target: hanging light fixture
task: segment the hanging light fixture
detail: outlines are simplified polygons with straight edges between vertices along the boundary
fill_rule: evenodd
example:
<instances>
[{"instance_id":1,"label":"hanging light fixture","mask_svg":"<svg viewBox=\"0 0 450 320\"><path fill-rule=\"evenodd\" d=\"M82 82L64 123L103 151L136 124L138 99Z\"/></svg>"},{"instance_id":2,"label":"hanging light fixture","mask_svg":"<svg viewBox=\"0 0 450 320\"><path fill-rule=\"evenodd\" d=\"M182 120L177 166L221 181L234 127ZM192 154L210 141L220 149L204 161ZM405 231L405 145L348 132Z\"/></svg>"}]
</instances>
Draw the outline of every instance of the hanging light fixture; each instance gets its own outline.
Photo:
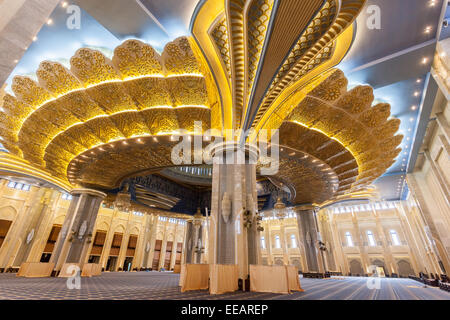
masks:
<instances>
[{"instance_id":1,"label":"hanging light fixture","mask_svg":"<svg viewBox=\"0 0 450 320\"><path fill-rule=\"evenodd\" d=\"M278 219L284 219L286 215L286 209L285 211L286 206L284 202L282 200L280 196L279 198L278 196L277 201L274 206L275 214Z\"/></svg>"}]
</instances>

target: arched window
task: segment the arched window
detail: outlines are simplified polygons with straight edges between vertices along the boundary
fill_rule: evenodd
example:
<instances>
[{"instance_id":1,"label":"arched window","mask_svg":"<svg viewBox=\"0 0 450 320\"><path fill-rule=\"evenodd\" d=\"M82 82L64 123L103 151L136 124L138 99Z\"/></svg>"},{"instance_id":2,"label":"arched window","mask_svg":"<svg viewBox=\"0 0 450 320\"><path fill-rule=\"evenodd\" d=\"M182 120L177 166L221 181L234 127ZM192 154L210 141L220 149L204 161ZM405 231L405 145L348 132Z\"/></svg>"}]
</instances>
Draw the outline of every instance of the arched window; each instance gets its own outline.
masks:
<instances>
[{"instance_id":1,"label":"arched window","mask_svg":"<svg viewBox=\"0 0 450 320\"><path fill-rule=\"evenodd\" d=\"M353 243L351 234L349 234L351 233L347 231L345 234L346 239L347 243L347 246L352 247L353 247Z\"/></svg>"},{"instance_id":2,"label":"arched window","mask_svg":"<svg viewBox=\"0 0 450 320\"><path fill-rule=\"evenodd\" d=\"M297 243L296 238L294 234L291 234L290 239L291 237L291 247L293 248L297 248Z\"/></svg>"},{"instance_id":3,"label":"arched window","mask_svg":"<svg viewBox=\"0 0 450 320\"><path fill-rule=\"evenodd\" d=\"M265 240L265 238L263 237L261 237L261 247L262 249L266 249Z\"/></svg>"},{"instance_id":4,"label":"arched window","mask_svg":"<svg viewBox=\"0 0 450 320\"><path fill-rule=\"evenodd\" d=\"M368 241L370 246L376 246L376 242L373 234L372 231L368 230L367 233Z\"/></svg>"},{"instance_id":5,"label":"arched window","mask_svg":"<svg viewBox=\"0 0 450 320\"><path fill-rule=\"evenodd\" d=\"M281 249L281 244L279 235L276 235L275 238L275 247L279 249L280 247Z\"/></svg>"},{"instance_id":6,"label":"arched window","mask_svg":"<svg viewBox=\"0 0 450 320\"><path fill-rule=\"evenodd\" d=\"M396 245L397 246L401 244L399 240L399 238L397 232L394 230L390 230L390 233L392 240L393 245Z\"/></svg>"}]
</instances>

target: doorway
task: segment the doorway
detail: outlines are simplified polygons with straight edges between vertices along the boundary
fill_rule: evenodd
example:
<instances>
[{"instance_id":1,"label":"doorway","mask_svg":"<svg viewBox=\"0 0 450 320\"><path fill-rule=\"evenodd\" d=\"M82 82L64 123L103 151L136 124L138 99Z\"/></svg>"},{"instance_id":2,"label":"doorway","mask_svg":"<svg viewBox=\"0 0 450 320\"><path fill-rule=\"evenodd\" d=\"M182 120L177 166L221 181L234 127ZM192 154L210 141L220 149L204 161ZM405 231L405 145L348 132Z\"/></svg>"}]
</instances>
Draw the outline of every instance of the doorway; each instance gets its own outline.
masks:
<instances>
[{"instance_id":1,"label":"doorway","mask_svg":"<svg viewBox=\"0 0 450 320\"><path fill-rule=\"evenodd\" d=\"M127 272L131 271L132 264L133 260L133 257L126 257L124 263L123 267L123 271L129 271Z\"/></svg>"},{"instance_id":2,"label":"doorway","mask_svg":"<svg viewBox=\"0 0 450 320\"><path fill-rule=\"evenodd\" d=\"M107 263L106 270L109 271L114 272L115 270L116 265L117 261L117 256L109 256Z\"/></svg>"},{"instance_id":3,"label":"doorway","mask_svg":"<svg viewBox=\"0 0 450 320\"><path fill-rule=\"evenodd\" d=\"M100 256L96 255L91 255L88 260L88 263L93 264L98 264L100 261Z\"/></svg>"}]
</instances>

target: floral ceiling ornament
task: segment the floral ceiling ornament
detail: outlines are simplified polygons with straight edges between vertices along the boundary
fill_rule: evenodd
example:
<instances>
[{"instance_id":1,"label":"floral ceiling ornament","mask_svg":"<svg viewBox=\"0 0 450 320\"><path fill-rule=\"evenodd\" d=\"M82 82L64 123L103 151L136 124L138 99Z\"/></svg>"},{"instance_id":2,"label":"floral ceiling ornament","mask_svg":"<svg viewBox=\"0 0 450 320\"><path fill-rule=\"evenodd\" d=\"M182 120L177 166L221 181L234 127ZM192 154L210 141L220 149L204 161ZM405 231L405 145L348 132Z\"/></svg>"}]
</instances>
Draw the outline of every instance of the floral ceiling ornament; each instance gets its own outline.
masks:
<instances>
[{"instance_id":1,"label":"floral ceiling ornament","mask_svg":"<svg viewBox=\"0 0 450 320\"><path fill-rule=\"evenodd\" d=\"M401 135L396 135L400 121L390 118L390 106L386 104L371 105L374 99L372 87L362 85L347 91L347 80L341 70L333 69L350 49L353 38L353 24L366 0L314 0L308 1L288 0L278 1L276 7L273 0L207 0L202 2L192 21L192 37L181 37L167 44L161 55L149 45L137 40L128 40L116 48L112 60L95 50L82 48L70 59L70 70L55 62L43 61L36 73L38 81L19 76L14 78L12 88L14 95L5 95L0 116L0 135L5 148L31 166L71 185L107 190L117 189L127 177L149 172L153 173L171 165L170 152L175 143L169 138L181 129L194 133L194 121L202 121L201 133L213 127L221 135L224 129L280 129L280 168L275 178L290 190L293 204L318 203L363 190L390 167L400 151ZM231 199L224 193L221 210L224 221L229 222L231 214ZM129 196L119 193L116 204L125 210L131 209ZM290 28L286 27L289 21L296 21Z\"/></svg>"}]
</instances>

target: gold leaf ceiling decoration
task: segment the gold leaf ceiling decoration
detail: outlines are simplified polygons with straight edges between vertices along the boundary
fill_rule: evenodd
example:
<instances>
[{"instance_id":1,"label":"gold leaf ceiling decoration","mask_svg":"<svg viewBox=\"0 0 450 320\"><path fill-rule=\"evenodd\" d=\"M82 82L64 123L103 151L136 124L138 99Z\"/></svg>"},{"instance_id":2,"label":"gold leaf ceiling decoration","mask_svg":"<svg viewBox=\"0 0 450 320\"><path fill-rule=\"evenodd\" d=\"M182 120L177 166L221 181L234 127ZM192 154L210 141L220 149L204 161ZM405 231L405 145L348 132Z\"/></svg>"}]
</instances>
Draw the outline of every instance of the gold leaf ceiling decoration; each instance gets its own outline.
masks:
<instances>
[{"instance_id":1,"label":"gold leaf ceiling decoration","mask_svg":"<svg viewBox=\"0 0 450 320\"><path fill-rule=\"evenodd\" d=\"M220 1L208 0L203 2L197 11L192 24L192 33L210 67L220 94L221 109L224 128L246 129L255 128L266 113L270 112L273 102L284 90L300 82L304 84L310 79L324 70L317 68L329 61L326 68L331 68L339 62L347 51L351 43L353 35L351 31L353 22L367 0L312 0L308 1L288 0L281 1L267 0L230 0Z\"/></svg>"},{"instance_id":2,"label":"gold leaf ceiling decoration","mask_svg":"<svg viewBox=\"0 0 450 320\"><path fill-rule=\"evenodd\" d=\"M275 178L294 190L292 203L319 203L364 189L388 169L400 151L401 136L396 134L400 121L390 118L390 106L386 104L373 105L373 90L368 86L360 86L348 91L347 80L341 71L333 69L349 49L353 38L353 22L366 0L313 0L309 1L287 0L205 0L197 12L192 25L193 38L181 37L168 44L161 55L149 45L137 40L128 40L115 49L113 58L109 59L97 51L84 48L77 51L70 61L70 70L55 62L43 61L36 73L38 82L25 77L15 77L12 86L14 96L6 94L0 116L0 134L4 146L12 153L64 183L107 190L119 187L123 179L131 176L152 173L171 166L172 134L184 129L192 135L195 121L202 121L202 132L211 128L222 130L231 128L280 129L280 169Z\"/></svg>"},{"instance_id":3,"label":"gold leaf ceiling decoration","mask_svg":"<svg viewBox=\"0 0 450 320\"><path fill-rule=\"evenodd\" d=\"M14 78L12 86L15 96L5 95L0 121L0 133L3 138L4 146L11 152L22 157L37 167L44 168L59 178L66 178L67 168L70 161L84 151L116 141L152 135L168 134L180 129L193 130L194 120L203 121L203 131L210 127L210 106L218 104L210 99L215 95L207 93L206 79L210 76L192 52L189 40L185 37L181 37L166 45L164 52L160 55L150 46L137 40L130 40L125 42L115 50L112 61L98 51L84 48L77 51L71 60L70 71L58 63L46 61L42 62L37 72L38 83L26 77L18 76Z\"/></svg>"}]
</instances>

